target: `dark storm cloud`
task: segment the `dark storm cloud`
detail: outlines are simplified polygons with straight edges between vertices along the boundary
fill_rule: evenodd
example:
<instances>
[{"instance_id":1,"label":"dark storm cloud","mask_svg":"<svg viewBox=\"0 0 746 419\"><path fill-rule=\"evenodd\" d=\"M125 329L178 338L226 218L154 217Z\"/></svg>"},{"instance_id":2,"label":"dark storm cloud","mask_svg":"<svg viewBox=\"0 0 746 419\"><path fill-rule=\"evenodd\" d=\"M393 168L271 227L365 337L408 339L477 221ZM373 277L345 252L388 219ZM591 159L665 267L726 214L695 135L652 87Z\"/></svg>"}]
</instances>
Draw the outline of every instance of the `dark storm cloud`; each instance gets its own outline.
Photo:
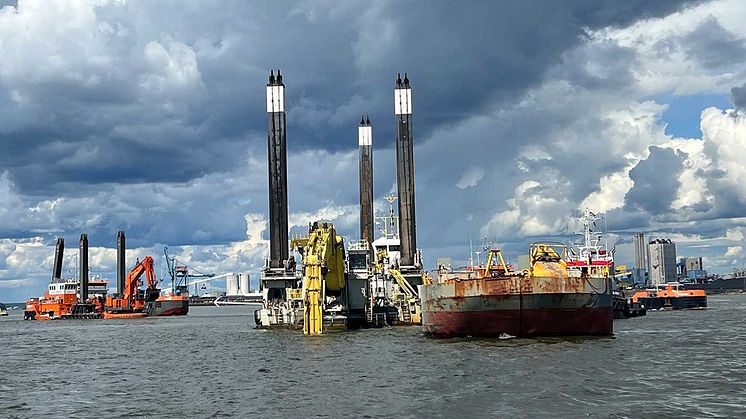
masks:
<instances>
[{"instance_id":1,"label":"dark storm cloud","mask_svg":"<svg viewBox=\"0 0 746 419\"><path fill-rule=\"evenodd\" d=\"M673 201L676 197L680 184L678 178L681 171L684 158L673 150L654 147L650 147L650 155L646 160L642 160L630 172L630 177L634 182L634 186L625 197L626 206L633 209L642 209L653 215L662 214L669 210Z\"/></svg>"},{"instance_id":2,"label":"dark storm cloud","mask_svg":"<svg viewBox=\"0 0 746 419\"><path fill-rule=\"evenodd\" d=\"M740 87L734 87L731 89L731 93L734 105L738 109L746 109L746 83Z\"/></svg>"},{"instance_id":3,"label":"dark storm cloud","mask_svg":"<svg viewBox=\"0 0 746 419\"><path fill-rule=\"evenodd\" d=\"M628 168L638 163L651 144L671 146L660 118L666 100L649 100L648 92L658 93L660 80L646 78L649 72L663 74L678 62L661 54L652 66L645 39L670 39L677 51L689 55L736 52L725 21L677 28L678 16L633 26L640 19L665 15L691 2L587 1L472 2L464 5L445 2L221 2L219 9L211 3L129 1L98 5L90 15L76 2L45 0L17 26L0 24L0 210L0 255L12 253L0 278L14 279L33 269L23 247L10 251L1 238L42 237L49 247L57 234L76 242L79 232L88 232L92 245L112 247L118 229L126 228L130 245L160 255L159 242L210 270L261 265L265 249L258 244L244 256L232 247L260 237L267 206L265 83L270 68L282 68L287 83L289 196L292 232L302 232L308 220L331 219L342 236L357 237L357 123L361 114L370 114L374 127L376 199L395 189L394 138L391 104L395 73L408 71L414 90L418 236L428 267L441 254L466 260L470 232L478 249L483 235L500 243L511 257L525 253L527 236L551 236L564 241L572 231L563 227L582 205L619 208L629 187ZM682 232L697 232L685 216L718 217L710 208L724 201L732 214L744 206L736 200L720 199L723 192L734 196L725 163L703 169L717 202L704 198L682 210L664 210L676 196L676 184L666 185L665 198L653 193L658 184L651 167L670 163L670 151L658 149L634 171L635 183L626 207L608 212L609 229L620 231L661 231L680 224ZM720 64L711 73L694 71L696 82L731 71L729 57L706 58ZM714 237L734 220L715 220L705 229ZM34 258L51 257L52 248L46 247ZM683 40L693 28L701 39ZM646 194L655 195L652 203L642 202Z\"/></svg>"},{"instance_id":4,"label":"dark storm cloud","mask_svg":"<svg viewBox=\"0 0 746 419\"><path fill-rule=\"evenodd\" d=\"M667 14L685 3L567 1L461 5L444 2L371 3L342 2L335 4L297 2L293 4L226 2L218 10L203 3L163 2L134 2L98 6L92 20L39 46L19 36L11 65L0 76L0 101L5 111L0 117L0 166L11 175L16 194L47 200L55 215L41 220L31 217L12 230L15 236L40 224L49 231L83 229L106 238L126 227L135 246L156 242L206 244L241 239L244 235L244 213L266 213L266 168L263 162L266 145L265 83L269 68L282 68L287 86L288 142L291 155L322 149L336 154L356 149L356 126L360 113L369 114L374 122L374 139L378 152L394 143L390 98L396 73L408 71L415 91L416 135L418 147L427 144L441 128L467 124L462 135L509 141L500 135L510 119L473 131L468 118L510 105L526 91L542 81L548 68L561 62L564 53L584 40L587 30L612 25L623 26L643 17ZM342 154L323 156L309 154L295 162L304 168L290 173L291 211L313 213L323 204L354 205L356 184L347 181L331 191L329 177L354 174L355 166L331 167L349 163ZM431 150L418 159L418 196L427 203L434 196L455 196L454 202L471 203L458 211L488 214L503 203L509 188L488 197L475 188L452 190L453 172L436 169L456 152L456 141L451 151ZM547 121L539 113L526 115L511 137L532 141L573 118L568 113ZM579 71L566 78L584 89L629 81L629 67L609 65L606 76ZM376 159L377 197L388 191L394 180L391 152L387 161ZM419 205L424 228L443 217L429 205ZM607 45L608 63L620 56L630 57L623 49ZM469 227L459 219L449 227L450 236L461 235ZM579 181L571 194L585 195L594 185ZM600 169L571 165L569 176ZM243 184L222 185L218 179L238 177ZM505 166L512 179L520 176L513 164ZM427 228L422 237L433 243L444 238L433 237ZM587 164L605 167L609 162L590 158ZM49 17L54 21L65 21L65 13ZM513 155L498 153L509 162ZM257 160L246 168L248 158Z\"/></svg>"},{"instance_id":5,"label":"dark storm cloud","mask_svg":"<svg viewBox=\"0 0 746 419\"><path fill-rule=\"evenodd\" d=\"M746 42L741 38L723 28L715 18L711 17L698 26L695 30L683 37L682 44L686 46L687 53L691 56L698 57L698 59L707 68L715 68L735 64L741 64L743 58L746 54Z\"/></svg>"},{"instance_id":6,"label":"dark storm cloud","mask_svg":"<svg viewBox=\"0 0 746 419\"><path fill-rule=\"evenodd\" d=\"M2 80L5 95L18 91L24 98L22 104L5 103L11 114L25 112L36 116L0 133L3 149L0 165L15 174L21 192L35 192L60 182L98 183L103 182L182 181L240 161L238 140L253 136L258 147L265 127L263 96L267 68L282 67L288 84L289 130L295 148L350 149L354 144L354 117L369 112L378 122L378 144L388 146L394 137L390 119L390 95L396 71L409 71L417 91L418 137L425 139L434 128L458 120L498 101L507 102L540 80L545 69L582 37L586 28L625 24L638 18L674 11L681 3L613 2L582 2L529 2L501 4L485 3L469 7L445 2L409 2L387 7L365 4L339 4L327 9L312 3L278 7L273 3L248 4L230 1L222 9L204 13L204 4L134 2L123 6L109 5L96 8L97 21L112 30L93 29L93 41L95 49L109 60L109 66L92 60L68 63L60 74L46 74ZM165 86L162 91L143 90L143 80L165 78L161 57L148 56L149 42L158 42L174 60L180 51L169 46L175 41L194 51L199 79L181 86ZM94 151L89 159L63 159L85 149ZM49 144L58 142L76 145L64 151ZM383 28L390 28L390 37L376 37ZM75 46L60 45L60 59L65 60L64 50Z\"/></svg>"},{"instance_id":7,"label":"dark storm cloud","mask_svg":"<svg viewBox=\"0 0 746 419\"><path fill-rule=\"evenodd\" d=\"M649 231L650 221L650 215L643 211L631 211L620 208L609 211L605 214L609 231L620 233L625 233L641 231Z\"/></svg>"}]
</instances>

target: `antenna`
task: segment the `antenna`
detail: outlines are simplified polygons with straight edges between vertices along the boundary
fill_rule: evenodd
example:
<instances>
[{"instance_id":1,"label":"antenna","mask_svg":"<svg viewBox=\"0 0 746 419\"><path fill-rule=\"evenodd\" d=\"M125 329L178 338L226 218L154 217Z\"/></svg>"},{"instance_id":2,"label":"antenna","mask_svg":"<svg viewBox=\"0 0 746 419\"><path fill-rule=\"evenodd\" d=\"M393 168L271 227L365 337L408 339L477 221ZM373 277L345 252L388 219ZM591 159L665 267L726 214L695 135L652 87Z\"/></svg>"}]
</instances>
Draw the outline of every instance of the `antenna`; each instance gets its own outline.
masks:
<instances>
[{"instance_id":1,"label":"antenna","mask_svg":"<svg viewBox=\"0 0 746 419\"><path fill-rule=\"evenodd\" d=\"M471 230L471 223L469 223L469 239L470 255L469 259L470 263L470 267L472 268L474 267L473 262L473 255L474 255L472 239Z\"/></svg>"}]
</instances>

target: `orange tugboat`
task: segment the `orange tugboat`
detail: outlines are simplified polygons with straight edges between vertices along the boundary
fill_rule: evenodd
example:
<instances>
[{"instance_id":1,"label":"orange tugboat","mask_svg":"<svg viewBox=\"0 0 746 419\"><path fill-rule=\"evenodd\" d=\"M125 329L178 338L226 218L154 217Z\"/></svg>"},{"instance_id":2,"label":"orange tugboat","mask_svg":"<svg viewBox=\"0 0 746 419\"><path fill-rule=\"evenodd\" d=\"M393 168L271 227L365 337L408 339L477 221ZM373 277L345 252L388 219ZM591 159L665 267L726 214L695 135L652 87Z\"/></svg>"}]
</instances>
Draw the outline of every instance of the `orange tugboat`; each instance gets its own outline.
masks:
<instances>
[{"instance_id":1,"label":"orange tugboat","mask_svg":"<svg viewBox=\"0 0 746 419\"><path fill-rule=\"evenodd\" d=\"M681 284L675 282L658 285L656 289L650 289L636 292L632 297L632 301L649 310L674 309L703 309L707 307L707 300L706 291L699 289L689 290L685 290Z\"/></svg>"}]
</instances>

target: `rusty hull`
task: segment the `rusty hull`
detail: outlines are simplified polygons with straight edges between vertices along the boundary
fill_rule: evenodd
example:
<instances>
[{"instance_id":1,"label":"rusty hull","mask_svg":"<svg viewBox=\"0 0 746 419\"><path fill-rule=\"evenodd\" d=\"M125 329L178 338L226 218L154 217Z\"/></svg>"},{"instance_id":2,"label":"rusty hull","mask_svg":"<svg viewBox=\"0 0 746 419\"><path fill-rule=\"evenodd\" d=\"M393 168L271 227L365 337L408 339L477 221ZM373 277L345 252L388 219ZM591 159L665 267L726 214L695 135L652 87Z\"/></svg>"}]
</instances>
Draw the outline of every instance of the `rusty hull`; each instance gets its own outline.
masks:
<instances>
[{"instance_id":1,"label":"rusty hull","mask_svg":"<svg viewBox=\"0 0 746 419\"><path fill-rule=\"evenodd\" d=\"M498 336L504 334L517 336L608 335L613 334L613 318L611 284L609 278L578 277L515 277L469 279L465 280L453 279L421 287L421 292L424 330L428 335L444 338L462 336Z\"/></svg>"}]
</instances>

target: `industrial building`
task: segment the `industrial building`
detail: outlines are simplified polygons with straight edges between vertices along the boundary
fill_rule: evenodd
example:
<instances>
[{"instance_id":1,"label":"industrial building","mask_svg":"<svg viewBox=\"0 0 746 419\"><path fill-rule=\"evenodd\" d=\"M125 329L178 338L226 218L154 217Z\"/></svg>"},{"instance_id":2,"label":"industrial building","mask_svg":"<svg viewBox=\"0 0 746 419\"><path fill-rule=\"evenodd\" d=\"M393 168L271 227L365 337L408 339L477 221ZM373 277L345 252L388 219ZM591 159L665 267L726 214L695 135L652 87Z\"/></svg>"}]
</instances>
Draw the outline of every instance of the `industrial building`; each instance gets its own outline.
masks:
<instances>
[{"instance_id":1,"label":"industrial building","mask_svg":"<svg viewBox=\"0 0 746 419\"><path fill-rule=\"evenodd\" d=\"M654 239L646 242L644 233L635 233L633 238L635 257L635 264L629 274L633 283L639 286L652 286L669 282L684 281L693 281L707 277L707 272L704 268L702 257L682 257L677 260L676 251L676 245L671 239Z\"/></svg>"},{"instance_id":2,"label":"industrial building","mask_svg":"<svg viewBox=\"0 0 746 419\"><path fill-rule=\"evenodd\" d=\"M656 239L650 241L648 245L650 270L649 273L650 285L664 284L668 282L677 282L676 244L669 239Z\"/></svg>"},{"instance_id":3,"label":"industrial building","mask_svg":"<svg viewBox=\"0 0 746 419\"><path fill-rule=\"evenodd\" d=\"M231 296L244 296L251 295L252 291L250 287L250 275L247 273L231 273L226 276L226 295Z\"/></svg>"},{"instance_id":4,"label":"industrial building","mask_svg":"<svg viewBox=\"0 0 746 419\"><path fill-rule=\"evenodd\" d=\"M647 275L649 270L649 260L648 247L645 241L645 237L643 233L636 233L633 238L635 250L635 266L632 270L631 274L633 283L641 285L646 285L648 281Z\"/></svg>"},{"instance_id":5,"label":"industrial building","mask_svg":"<svg viewBox=\"0 0 746 419\"><path fill-rule=\"evenodd\" d=\"M707 272L703 266L702 257L685 257L680 259L678 265L678 271L680 279L686 279L690 280L702 278L706 276Z\"/></svg>"}]
</instances>

